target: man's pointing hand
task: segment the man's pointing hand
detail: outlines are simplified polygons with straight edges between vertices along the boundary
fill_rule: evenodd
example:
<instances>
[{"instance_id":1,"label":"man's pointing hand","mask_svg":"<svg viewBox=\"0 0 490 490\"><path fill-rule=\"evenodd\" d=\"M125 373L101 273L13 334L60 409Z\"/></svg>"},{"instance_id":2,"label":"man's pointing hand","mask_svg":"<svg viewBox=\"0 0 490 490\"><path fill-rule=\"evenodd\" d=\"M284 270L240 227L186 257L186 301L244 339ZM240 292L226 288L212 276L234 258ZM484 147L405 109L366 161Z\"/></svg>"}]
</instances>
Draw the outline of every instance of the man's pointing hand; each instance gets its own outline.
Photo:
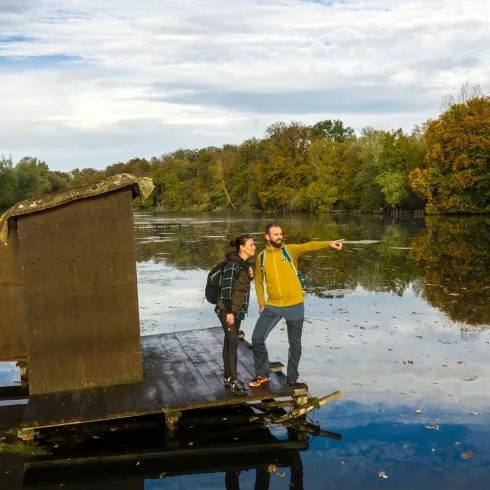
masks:
<instances>
[{"instance_id":1,"label":"man's pointing hand","mask_svg":"<svg viewBox=\"0 0 490 490\"><path fill-rule=\"evenodd\" d=\"M339 251L343 249L342 248L343 244L341 243L346 239L338 239L340 240L333 241L329 243L330 248L332 248Z\"/></svg>"}]
</instances>

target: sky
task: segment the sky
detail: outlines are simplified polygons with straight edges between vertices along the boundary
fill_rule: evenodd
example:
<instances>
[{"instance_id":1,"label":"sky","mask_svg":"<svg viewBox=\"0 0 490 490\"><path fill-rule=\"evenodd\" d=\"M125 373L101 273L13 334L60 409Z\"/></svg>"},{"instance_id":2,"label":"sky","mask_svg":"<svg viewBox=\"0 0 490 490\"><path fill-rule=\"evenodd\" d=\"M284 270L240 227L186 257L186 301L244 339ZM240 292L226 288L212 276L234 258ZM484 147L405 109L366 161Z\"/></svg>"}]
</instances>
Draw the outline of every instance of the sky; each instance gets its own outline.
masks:
<instances>
[{"instance_id":1,"label":"sky","mask_svg":"<svg viewBox=\"0 0 490 490\"><path fill-rule=\"evenodd\" d=\"M0 154L11 155L15 162L28 155L44 159L54 171L88 167L99 168L132 158L158 156L182 147L195 148L240 142L251 137L262 137L267 126L277 121L298 121L308 124L325 119L340 119L358 131L365 127L411 130L414 125L439 116L442 96L457 92L463 83L478 84L487 94L490 88L490 0L218 0L0 0Z\"/></svg>"}]
</instances>

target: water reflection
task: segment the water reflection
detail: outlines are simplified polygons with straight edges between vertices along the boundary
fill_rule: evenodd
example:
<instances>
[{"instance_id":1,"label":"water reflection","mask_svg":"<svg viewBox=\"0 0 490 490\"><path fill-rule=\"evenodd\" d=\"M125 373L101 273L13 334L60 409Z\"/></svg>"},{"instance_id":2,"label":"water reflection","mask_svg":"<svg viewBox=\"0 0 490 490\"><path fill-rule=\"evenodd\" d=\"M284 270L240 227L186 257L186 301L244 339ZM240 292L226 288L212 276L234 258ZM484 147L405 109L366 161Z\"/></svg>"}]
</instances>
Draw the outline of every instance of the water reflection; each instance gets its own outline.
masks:
<instances>
[{"instance_id":1,"label":"water reflection","mask_svg":"<svg viewBox=\"0 0 490 490\"><path fill-rule=\"evenodd\" d=\"M301 266L307 279L308 293L324 298L337 297L359 288L372 292L388 293L402 296L409 288L454 321L470 326L488 326L490 322L490 303L487 299L490 289L490 220L486 218L445 218L441 217L384 219L368 215L352 216L323 216L295 215L278 217L288 241L294 242L341 237L361 243L349 245L339 254L329 252L309 255L302 260ZM228 216L205 215L193 216L172 215L173 219L183 222L182 230L136 230L137 260L160 262L183 271L211 269L221 258L226 251L226 242L234 235L245 231L257 233L257 243L262 244L262 230L271 217L259 215L243 214ZM158 216L142 213L137 215L136 223L151 223L162 219ZM379 243L362 243L367 240L379 241Z\"/></svg>"},{"instance_id":2,"label":"water reflection","mask_svg":"<svg viewBox=\"0 0 490 490\"><path fill-rule=\"evenodd\" d=\"M90 457L122 451L130 452L126 445L130 440L136 459L94 465L94 470L68 462L74 457L73 449L59 446L56 454L67 462L66 468L46 469L27 465L24 479L24 461L13 455L0 455L0 488L53 488L123 490L209 488L224 489L239 482L240 489L251 489L265 475L264 467L279 461L277 473L270 473L269 489L291 489L295 453L301 458L303 486L311 490L330 488L377 488L381 485L407 489L484 489L490 478L490 397L488 393L490 341L490 303L487 298L490 287L490 220L486 218L405 218L398 220L368 216L277 216L290 242L341 237L353 242L340 254L327 250L304 258L301 265L308 282L301 376L316 397L340 390L344 397L316 412L312 420L344 437L342 441L310 436L306 447L294 447L281 451L234 453L229 449L247 437L233 429L225 435L227 451L182 460L156 457L154 464L141 456L168 443L158 425L128 437L122 428L98 439L72 439L81 443L77 450ZM135 217L138 224L174 220L184 223L182 229L136 229L140 312L143 334L217 326L214 310L204 299L203 288L207 272L226 252L226 239L242 231L255 232L260 243L263 229L270 217L258 215L157 215L140 213ZM218 445L216 430L208 427L201 434L185 429L179 447L192 450L205 442ZM278 326L267 340L272 360L287 361L287 333ZM253 294L249 317L243 322L246 335L249 339L257 316L257 302ZM268 428L268 436L284 442L290 436L284 428ZM249 435L256 442L265 437L263 432ZM380 469L389 477L387 483L378 476ZM466 335L477 329L478 335Z\"/></svg>"},{"instance_id":3,"label":"water reflection","mask_svg":"<svg viewBox=\"0 0 490 490\"><path fill-rule=\"evenodd\" d=\"M202 410L197 416L195 412L185 412L180 430L174 434L165 430L161 417L147 417L136 420L126 420L45 431L38 441L38 451L42 450L47 454L34 456L6 454L0 456L0 472L9 476L2 479L2 489L17 490L32 488L59 488L92 490L99 489L134 490L207 487L234 490L248 488L251 481L256 490L268 490L276 487L279 480L283 486L303 490L303 465L301 453L309 449L309 438L304 432L291 428L270 428L263 424L246 422L245 419L256 414L250 407L232 407L225 410ZM0 416L6 412L0 408Z\"/></svg>"}]
</instances>

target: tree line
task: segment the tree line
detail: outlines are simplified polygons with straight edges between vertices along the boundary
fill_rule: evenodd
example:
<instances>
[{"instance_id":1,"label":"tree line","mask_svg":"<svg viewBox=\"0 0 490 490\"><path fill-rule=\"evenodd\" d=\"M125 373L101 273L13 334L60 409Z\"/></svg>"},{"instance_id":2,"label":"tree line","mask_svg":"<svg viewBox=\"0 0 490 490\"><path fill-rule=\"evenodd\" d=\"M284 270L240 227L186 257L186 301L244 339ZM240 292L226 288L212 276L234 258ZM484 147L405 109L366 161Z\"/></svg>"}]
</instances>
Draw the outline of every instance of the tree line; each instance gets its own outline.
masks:
<instances>
[{"instance_id":1,"label":"tree line","mask_svg":"<svg viewBox=\"0 0 490 490\"><path fill-rule=\"evenodd\" d=\"M26 156L15 165L10 158L0 157L0 211L19 201L72 186L86 184L105 177L125 172L152 178L156 189L146 202L137 205L148 209L207 211L223 210L304 211L321 212L356 209L370 211L384 209L425 209L428 214L490 213L490 98L474 88L470 94L466 84L457 98L447 96L443 101L445 111L435 120L431 120L407 133L400 129L388 131L367 127L358 135L340 120L326 120L310 125L294 122L277 122L268 127L263 138L248 139L238 145L229 144L201 149L182 149L149 159L135 158L123 163L115 163L102 170L88 168L66 172L51 171L46 163L36 158Z\"/></svg>"}]
</instances>

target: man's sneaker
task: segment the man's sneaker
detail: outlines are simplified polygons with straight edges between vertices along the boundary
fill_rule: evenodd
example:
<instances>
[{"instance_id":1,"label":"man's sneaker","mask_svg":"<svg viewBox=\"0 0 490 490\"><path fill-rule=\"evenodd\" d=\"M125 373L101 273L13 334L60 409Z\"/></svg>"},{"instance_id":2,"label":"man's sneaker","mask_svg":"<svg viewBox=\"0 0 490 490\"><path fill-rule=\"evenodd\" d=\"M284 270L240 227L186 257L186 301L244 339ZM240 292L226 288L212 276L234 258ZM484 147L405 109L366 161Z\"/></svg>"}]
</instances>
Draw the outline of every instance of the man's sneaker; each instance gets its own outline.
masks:
<instances>
[{"instance_id":1,"label":"man's sneaker","mask_svg":"<svg viewBox=\"0 0 490 490\"><path fill-rule=\"evenodd\" d=\"M231 376L225 376L224 379L224 384L227 388L228 387L231 385L232 381L232 380Z\"/></svg>"},{"instance_id":2,"label":"man's sneaker","mask_svg":"<svg viewBox=\"0 0 490 490\"><path fill-rule=\"evenodd\" d=\"M249 385L253 387L257 387L261 385L261 384L269 381L269 376L257 376L249 382Z\"/></svg>"},{"instance_id":3,"label":"man's sneaker","mask_svg":"<svg viewBox=\"0 0 490 490\"><path fill-rule=\"evenodd\" d=\"M237 395L246 395L247 391L245 387L237 380L238 381L234 381L230 384L229 388L231 392Z\"/></svg>"}]
</instances>

